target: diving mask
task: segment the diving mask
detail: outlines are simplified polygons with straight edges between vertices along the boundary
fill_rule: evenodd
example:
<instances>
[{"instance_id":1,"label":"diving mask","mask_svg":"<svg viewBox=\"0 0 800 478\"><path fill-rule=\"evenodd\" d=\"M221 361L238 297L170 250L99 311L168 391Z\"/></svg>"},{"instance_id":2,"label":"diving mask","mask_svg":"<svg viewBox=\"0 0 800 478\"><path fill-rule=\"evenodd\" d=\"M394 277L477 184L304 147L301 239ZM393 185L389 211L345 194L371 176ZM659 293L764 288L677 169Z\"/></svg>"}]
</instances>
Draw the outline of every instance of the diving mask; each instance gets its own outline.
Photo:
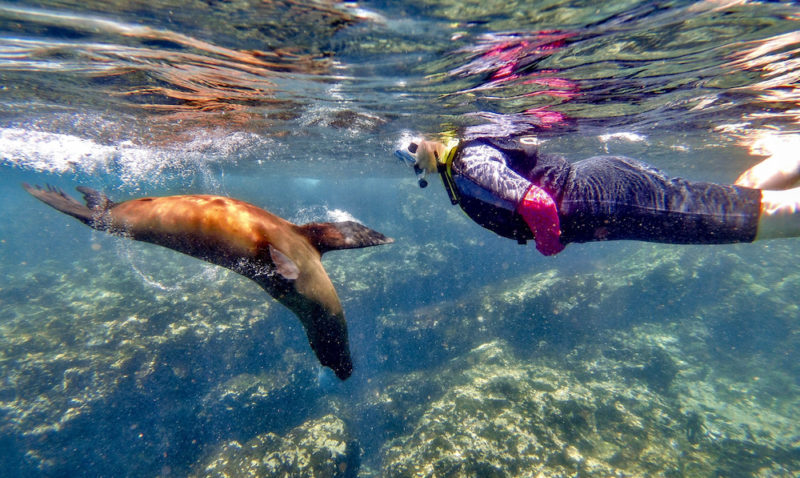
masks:
<instances>
[{"instance_id":1,"label":"diving mask","mask_svg":"<svg viewBox=\"0 0 800 478\"><path fill-rule=\"evenodd\" d=\"M418 148L417 142L410 142L406 149L397 149L394 153L397 158L413 168L419 184L420 188L425 188L429 184L425 178L425 171L418 166L415 155Z\"/></svg>"}]
</instances>

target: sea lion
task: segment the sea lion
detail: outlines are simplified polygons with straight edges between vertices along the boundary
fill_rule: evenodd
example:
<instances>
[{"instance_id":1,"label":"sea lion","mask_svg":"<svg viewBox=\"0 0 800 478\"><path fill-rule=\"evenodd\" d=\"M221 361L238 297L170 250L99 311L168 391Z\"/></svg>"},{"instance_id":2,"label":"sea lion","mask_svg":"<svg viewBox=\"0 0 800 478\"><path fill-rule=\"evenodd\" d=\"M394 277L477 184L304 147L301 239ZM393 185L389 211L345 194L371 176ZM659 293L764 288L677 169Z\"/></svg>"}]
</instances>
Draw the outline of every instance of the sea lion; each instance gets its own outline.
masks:
<instances>
[{"instance_id":1,"label":"sea lion","mask_svg":"<svg viewBox=\"0 0 800 478\"><path fill-rule=\"evenodd\" d=\"M45 189L22 184L26 191L50 206L79 220L95 229L141 241L157 244L230 269L256 282L274 298L294 312L305 328L310 345L322 365L330 367L342 381L352 374L346 322L338 296L321 262L322 254L331 250L357 248L392 243L392 239L355 222L313 223L299 226L248 203L227 197L207 195L187 195L163 197L147 197L114 203L102 193L86 187L76 188L84 197L85 205L58 189L49 186Z\"/></svg>"}]
</instances>

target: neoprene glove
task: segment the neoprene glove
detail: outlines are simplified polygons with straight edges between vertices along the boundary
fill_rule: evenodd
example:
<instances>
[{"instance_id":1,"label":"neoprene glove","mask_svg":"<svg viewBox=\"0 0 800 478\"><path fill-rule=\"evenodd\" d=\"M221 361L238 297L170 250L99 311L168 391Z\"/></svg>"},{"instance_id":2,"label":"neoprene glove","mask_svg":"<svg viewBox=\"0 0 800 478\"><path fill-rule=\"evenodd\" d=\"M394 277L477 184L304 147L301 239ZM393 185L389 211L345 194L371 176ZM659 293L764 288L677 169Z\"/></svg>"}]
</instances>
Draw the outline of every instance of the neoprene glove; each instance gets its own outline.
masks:
<instances>
[{"instance_id":1,"label":"neoprene glove","mask_svg":"<svg viewBox=\"0 0 800 478\"><path fill-rule=\"evenodd\" d=\"M559 217L555 203L549 194L532 184L517 207L517 211L523 218L533 233L537 250L544 255L548 256L557 254L564 249L564 245L560 242L559 237L561 233Z\"/></svg>"}]
</instances>

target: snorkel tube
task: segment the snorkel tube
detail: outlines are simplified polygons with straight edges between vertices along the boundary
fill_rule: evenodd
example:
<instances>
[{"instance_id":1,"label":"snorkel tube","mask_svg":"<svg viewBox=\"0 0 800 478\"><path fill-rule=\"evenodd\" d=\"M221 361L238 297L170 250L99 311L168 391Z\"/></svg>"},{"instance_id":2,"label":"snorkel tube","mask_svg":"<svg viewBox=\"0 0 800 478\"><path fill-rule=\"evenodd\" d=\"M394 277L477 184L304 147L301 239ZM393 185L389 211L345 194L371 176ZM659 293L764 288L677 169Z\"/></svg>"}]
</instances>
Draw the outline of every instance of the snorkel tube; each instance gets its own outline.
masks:
<instances>
[{"instance_id":1,"label":"snorkel tube","mask_svg":"<svg viewBox=\"0 0 800 478\"><path fill-rule=\"evenodd\" d=\"M409 150L413 149L415 151L409 151L402 149L397 149L394 153L397 158L413 168L415 174L420 188L425 188L429 184L425 178L425 171L416 164L416 158L411 154L416 152L417 146L415 143L411 143L408 148Z\"/></svg>"}]
</instances>

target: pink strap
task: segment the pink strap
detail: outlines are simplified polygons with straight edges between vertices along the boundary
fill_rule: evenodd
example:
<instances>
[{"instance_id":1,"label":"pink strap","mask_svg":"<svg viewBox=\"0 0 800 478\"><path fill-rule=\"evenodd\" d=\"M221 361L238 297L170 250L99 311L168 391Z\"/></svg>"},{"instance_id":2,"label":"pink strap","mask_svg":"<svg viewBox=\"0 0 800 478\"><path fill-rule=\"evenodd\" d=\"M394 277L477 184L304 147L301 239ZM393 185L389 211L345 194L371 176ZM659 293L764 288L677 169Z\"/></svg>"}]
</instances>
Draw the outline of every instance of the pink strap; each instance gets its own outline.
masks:
<instances>
[{"instance_id":1,"label":"pink strap","mask_svg":"<svg viewBox=\"0 0 800 478\"><path fill-rule=\"evenodd\" d=\"M544 255L548 256L557 254L564 249L564 245L559 241L560 232L560 221L555 203L548 193L535 185L531 185L517 208L517 212L522 216L534 235L537 250Z\"/></svg>"}]
</instances>

